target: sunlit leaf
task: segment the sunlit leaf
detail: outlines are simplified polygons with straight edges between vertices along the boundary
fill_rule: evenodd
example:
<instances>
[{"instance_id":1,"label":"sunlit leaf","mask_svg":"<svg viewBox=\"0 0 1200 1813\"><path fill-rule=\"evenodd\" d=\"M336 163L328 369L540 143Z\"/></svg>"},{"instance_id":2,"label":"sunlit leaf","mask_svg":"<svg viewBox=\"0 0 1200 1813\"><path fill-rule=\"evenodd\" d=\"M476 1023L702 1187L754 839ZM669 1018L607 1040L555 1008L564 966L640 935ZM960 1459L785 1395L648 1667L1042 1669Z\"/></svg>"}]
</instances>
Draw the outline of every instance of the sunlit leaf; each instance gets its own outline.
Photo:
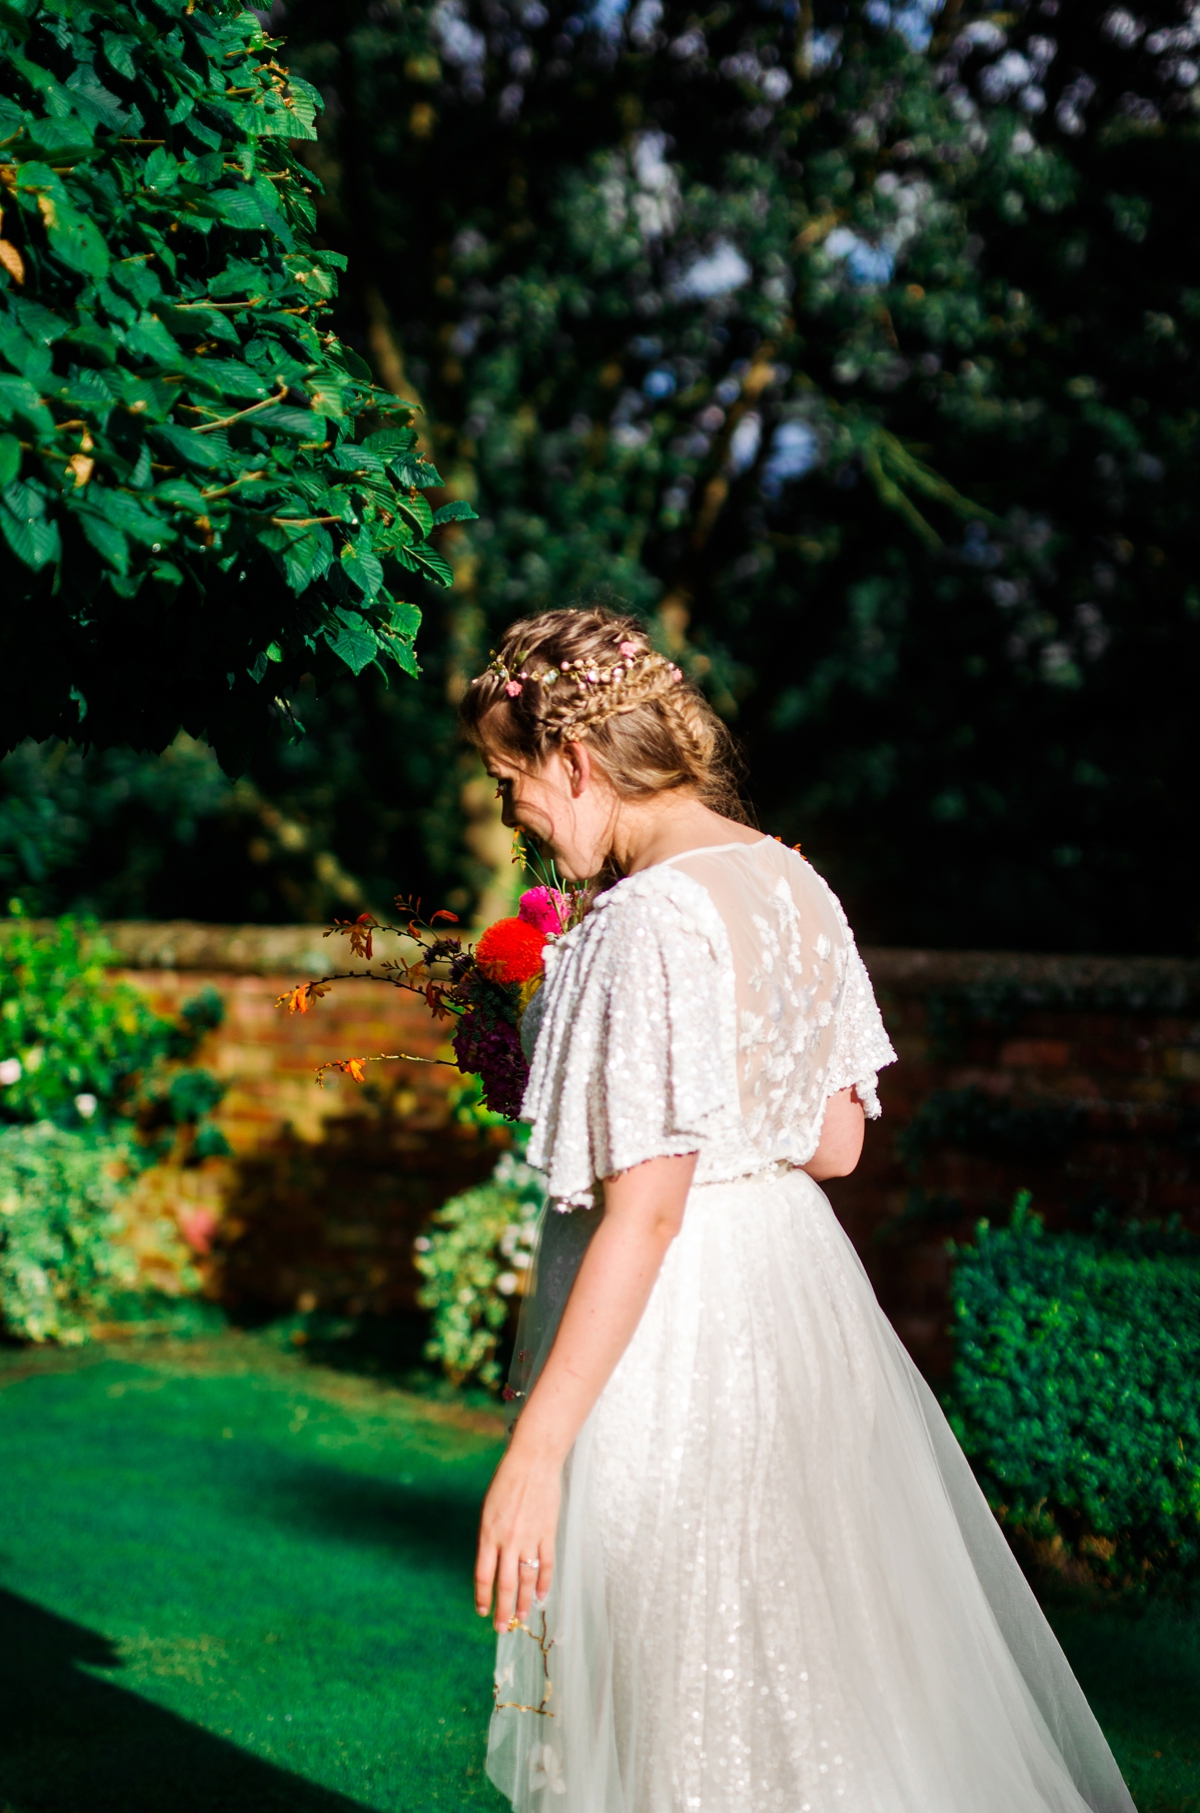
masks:
<instances>
[{"instance_id":1,"label":"sunlit leaf","mask_svg":"<svg viewBox=\"0 0 1200 1813\"><path fill-rule=\"evenodd\" d=\"M440 526L447 523L472 521L476 519L476 512L469 504L462 500L454 500L442 506L433 514L432 521L433 526Z\"/></svg>"},{"instance_id":2,"label":"sunlit leaf","mask_svg":"<svg viewBox=\"0 0 1200 1813\"><path fill-rule=\"evenodd\" d=\"M360 540L346 544L342 551L341 560L343 570L368 601L374 598L383 582L383 569L379 559Z\"/></svg>"},{"instance_id":3,"label":"sunlit leaf","mask_svg":"<svg viewBox=\"0 0 1200 1813\"><path fill-rule=\"evenodd\" d=\"M411 556L437 583L448 587L453 584L454 577L453 570L448 561L437 550L421 545L415 545L408 551Z\"/></svg>"},{"instance_id":4,"label":"sunlit leaf","mask_svg":"<svg viewBox=\"0 0 1200 1813\"><path fill-rule=\"evenodd\" d=\"M324 420L310 411L289 405L275 405L258 412L256 420L259 427L272 429L287 435L308 439L318 439L324 431Z\"/></svg>"},{"instance_id":5,"label":"sunlit leaf","mask_svg":"<svg viewBox=\"0 0 1200 1813\"><path fill-rule=\"evenodd\" d=\"M326 633L329 644L335 654L357 675L375 658L379 650L379 641L367 620L357 613L340 608L335 611L336 622L332 623Z\"/></svg>"}]
</instances>

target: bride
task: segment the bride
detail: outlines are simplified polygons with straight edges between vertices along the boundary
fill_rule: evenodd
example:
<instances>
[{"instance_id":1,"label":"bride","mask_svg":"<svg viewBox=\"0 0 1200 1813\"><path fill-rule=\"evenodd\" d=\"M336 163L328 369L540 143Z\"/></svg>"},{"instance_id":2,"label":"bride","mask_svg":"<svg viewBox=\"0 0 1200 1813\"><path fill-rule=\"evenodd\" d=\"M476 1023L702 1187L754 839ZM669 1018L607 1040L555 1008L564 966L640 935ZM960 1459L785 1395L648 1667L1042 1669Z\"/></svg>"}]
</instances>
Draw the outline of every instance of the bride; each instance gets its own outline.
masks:
<instances>
[{"instance_id":1,"label":"bride","mask_svg":"<svg viewBox=\"0 0 1200 1813\"><path fill-rule=\"evenodd\" d=\"M488 1774L521 1813L1131 1813L1133 1804L1102 1735L932 1396L887 1322L819 1184L855 1168L879 1070L895 1058L839 902L805 860L744 822L723 725L633 620L587 608L556 611L514 625L463 703L464 722L500 787L506 823L526 827L571 879L618 873L581 923L547 946L544 983L527 1010L529 1161L546 1170L551 1201L523 1311L513 1385L519 1416L483 1507L475 1585L477 1608L500 1631Z\"/></svg>"}]
</instances>

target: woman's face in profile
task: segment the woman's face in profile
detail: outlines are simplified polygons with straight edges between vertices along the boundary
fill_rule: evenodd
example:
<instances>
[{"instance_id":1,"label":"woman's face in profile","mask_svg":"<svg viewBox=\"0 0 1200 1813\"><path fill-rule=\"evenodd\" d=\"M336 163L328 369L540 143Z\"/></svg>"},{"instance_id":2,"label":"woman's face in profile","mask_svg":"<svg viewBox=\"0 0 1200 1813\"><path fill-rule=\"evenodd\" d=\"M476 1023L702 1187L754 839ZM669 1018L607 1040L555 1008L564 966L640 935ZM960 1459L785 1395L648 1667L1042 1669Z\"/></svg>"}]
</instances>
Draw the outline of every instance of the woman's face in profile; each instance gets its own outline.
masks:
<instances>
[{"instance_id":1,"label":"woman's face in profile","mask_svg":"<svg viewBox=\"0 0 1200 1813\"><path fill-rule=\"evenodd\" d=\"M496 781L504 825L528 832L552 857L565 880L585 880L599 873L609 852L617 803L615 795L596 768L584 743L573 742L553 751L536 768L487 738L486 732L481 752L488 775Z\"/></svg>"}]
</instances>

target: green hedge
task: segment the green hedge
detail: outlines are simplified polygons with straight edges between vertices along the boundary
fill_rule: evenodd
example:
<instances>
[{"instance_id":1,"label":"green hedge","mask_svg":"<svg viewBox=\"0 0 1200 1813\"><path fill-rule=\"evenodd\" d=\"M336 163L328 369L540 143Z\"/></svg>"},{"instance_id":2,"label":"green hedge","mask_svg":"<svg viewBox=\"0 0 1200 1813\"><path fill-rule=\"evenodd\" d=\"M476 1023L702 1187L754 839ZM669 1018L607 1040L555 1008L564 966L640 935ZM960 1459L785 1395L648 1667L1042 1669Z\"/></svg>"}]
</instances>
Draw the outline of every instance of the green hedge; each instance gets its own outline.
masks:
<instances>
[{"instance_id":1,"label":"green hedge","mask_svg":"<svg viewBox=\"0 0 1200 1813\"><path fill-rule=\"evenodd\" d=\"M1200 1241L1150 1228L1049 1235L1021 1193L1008 1228L979 1224L975 1246L956 1248L953 1305L957 1339L954 1388L956 1430L1001 1521L1053 1565L1072 1562L1113 1583L1157 1583L1200 1575Z\"/></svg>"}]
</instances>

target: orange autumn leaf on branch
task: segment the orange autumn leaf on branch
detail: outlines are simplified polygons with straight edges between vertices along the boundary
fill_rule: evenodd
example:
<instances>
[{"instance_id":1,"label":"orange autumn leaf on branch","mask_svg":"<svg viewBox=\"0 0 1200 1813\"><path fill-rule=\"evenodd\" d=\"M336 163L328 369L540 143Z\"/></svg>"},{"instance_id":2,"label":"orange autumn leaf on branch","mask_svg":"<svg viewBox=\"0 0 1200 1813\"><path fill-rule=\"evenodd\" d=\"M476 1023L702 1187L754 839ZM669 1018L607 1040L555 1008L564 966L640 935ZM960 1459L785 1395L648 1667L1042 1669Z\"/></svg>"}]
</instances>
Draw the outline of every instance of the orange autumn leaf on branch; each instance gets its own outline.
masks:
<instances>
[{"instance_id":1,"label":"orange autumn leaf on branch","mask_svg":"<svg viewBox=\"0 0 1200 1813\"><path fill-rule=\"evenodd\" d=\"M382 1053L370 1057L329 1060L314 1068L317 1084L324 1086L326 1071L335 1070L350 1077L354 1082L365 1083L365 1067L368 1063L400 1060L419 1063L437 1063L443 1061L406 1053Z\"/></svg>"},{"instance_id":2,"label":"orange autumn leaf on branch","mask_svg":"<svg viewBox=\"0 0 1200 1813\"><path fill-rule=\"evenodd\" d=\"M361 1084L365 1081L365 1064L374 1061L381 1061L384 1057L394 1054L380 1054L379 1059L365 1058L356 1058L328 1060L315 1068L315 1077L318 1084L324 1086L326 1072L333 1070L349 1076L354 1081Z\"/></svg>"},{"instance_id":3,"label":"orange autumn leaf on branch","mask_svg":"<svg viewBox=\"0 0 1200 1813\"><path fill-rule=\"evenodd\" d=\"M371 961L373 954L373 931L377 929L395 929L382 927L370 913L363 913L354 920L335 919L333 923L322 935L326 938L341 934L349 934L351 954Z\"/></svg>"},{"instance_id":4,"label":"orange autumn leaf on branch","mask_svg":"<svg viewBox=\"0 0 1200 1813\"><path fill-rule=\"evenodd\" d=\"M307 1013L313 1002L329 992L328 986L313 982L299 985L278 998L275 1004L279 1007L286 1006L291 1013Z\"/></svg>"}]
</instances>

